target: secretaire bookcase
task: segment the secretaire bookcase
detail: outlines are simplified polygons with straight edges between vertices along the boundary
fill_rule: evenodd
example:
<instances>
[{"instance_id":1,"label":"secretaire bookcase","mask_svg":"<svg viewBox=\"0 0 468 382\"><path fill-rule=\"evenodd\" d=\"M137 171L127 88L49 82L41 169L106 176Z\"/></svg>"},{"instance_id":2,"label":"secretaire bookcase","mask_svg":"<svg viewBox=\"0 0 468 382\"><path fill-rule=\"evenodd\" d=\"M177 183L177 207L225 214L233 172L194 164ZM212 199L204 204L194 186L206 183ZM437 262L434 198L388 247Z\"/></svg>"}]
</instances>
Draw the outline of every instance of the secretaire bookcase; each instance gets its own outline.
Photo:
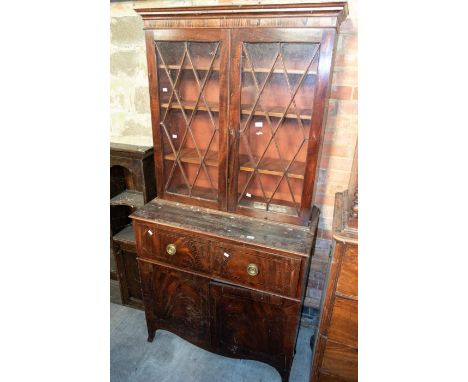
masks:
<instances>
[{"instance_id":1,"label":"secretaire bookcase","mask_svg":"<svg viewBox=\"0 0 468 382\"><path fill-rule=\"evenodd\" d=\"M174 2L141 3L136 9L144 21L158 197L132 214L137 244L138 260L149 338L152 342L156 329L166 329L205 349L228 356L253 359L269 363L278 370L283 380L288 379L293 357L320 211L312 203L327 103L337 30L347 13L346 3L305 3L289 4L275 0L239 3L220 1Z\"/></svg>"}]
</instances>

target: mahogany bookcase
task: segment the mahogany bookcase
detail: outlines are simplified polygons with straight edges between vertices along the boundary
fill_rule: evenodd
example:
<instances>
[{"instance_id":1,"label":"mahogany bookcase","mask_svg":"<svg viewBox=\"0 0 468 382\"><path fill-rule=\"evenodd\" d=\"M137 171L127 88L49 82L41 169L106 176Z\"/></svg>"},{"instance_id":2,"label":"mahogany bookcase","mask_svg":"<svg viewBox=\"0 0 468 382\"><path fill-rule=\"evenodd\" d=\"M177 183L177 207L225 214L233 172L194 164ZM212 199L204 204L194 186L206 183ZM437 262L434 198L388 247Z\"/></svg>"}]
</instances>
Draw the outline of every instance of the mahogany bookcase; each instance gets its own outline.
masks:
<instances>
[{"instance_id":1,"label":"mahogany bookcase","mask_svg":"<svg viewBox=\"0 0 468 382\"><path fill-rule=\"evenodd\" d=\"M158 197L132 214L137 244L138 260L149 338L152 342L157 329L167 329L208 350L230 356L260 360L276 367L284 381L288 379L293 357L320 211L312 203L324 126L337 31L347 12L346 2L316 3L298 2L294 4L273 0L255 2L199 1L195 7L182 2L141 3L136 9L144 21Z\"/></svg>"}]
</instances>

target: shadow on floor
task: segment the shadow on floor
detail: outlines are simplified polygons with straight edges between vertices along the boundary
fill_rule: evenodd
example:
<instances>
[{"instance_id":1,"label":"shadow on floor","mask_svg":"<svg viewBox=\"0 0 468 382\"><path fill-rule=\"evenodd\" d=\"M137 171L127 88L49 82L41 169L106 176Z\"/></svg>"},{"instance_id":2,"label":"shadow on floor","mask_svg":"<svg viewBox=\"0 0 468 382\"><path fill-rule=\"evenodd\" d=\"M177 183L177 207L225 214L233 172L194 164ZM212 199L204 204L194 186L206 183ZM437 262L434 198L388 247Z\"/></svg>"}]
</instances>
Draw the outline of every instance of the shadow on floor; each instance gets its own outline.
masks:
<instances>
[{"instance_id":1,"label":"shadow on floor","mask_svg":"<svg viewBox=\"0 0 468 382\"><path fill-rule=\"evenodd\" d=\"M211 353L197 347L169 332L161 330L157 331L153 343L148 343L144 312L119 305L111 303L110 338L110 382L244 382L281 382L280 374L273 367L260 362L249 360L232 359ZM297 349L290 376L289 382L304 382L309 381L311 354L309 342L314 329L310 327L301 327L298 338Z\"/></svg>"}]
</instances>

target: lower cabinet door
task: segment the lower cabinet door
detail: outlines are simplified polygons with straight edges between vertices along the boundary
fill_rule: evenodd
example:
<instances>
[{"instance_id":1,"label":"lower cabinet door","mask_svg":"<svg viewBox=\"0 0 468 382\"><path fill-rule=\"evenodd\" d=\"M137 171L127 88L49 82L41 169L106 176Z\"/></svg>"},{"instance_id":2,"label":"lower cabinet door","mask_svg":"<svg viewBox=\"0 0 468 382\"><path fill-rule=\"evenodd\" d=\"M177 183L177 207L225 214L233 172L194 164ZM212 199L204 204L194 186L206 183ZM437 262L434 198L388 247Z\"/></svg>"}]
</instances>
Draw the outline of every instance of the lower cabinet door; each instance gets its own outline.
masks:
<instances>
[{"instance_id":1,"label":"lower cabinet door","mask_svg":"<svg viewBox=\"0 0 468 382\"><path fill-rule=\"evenodd\" d=\"M212 281L210 285L211 337L213 347L220 353L241 358L249 358L259 360L268 363L277 368L280 374L288 373L294 354L294 348L298 326L300 306L299 302L263 293Z\"/></svg>"},{"instance_id":2,"label":"lower cabinet door","mask_svg":"<svg viewBox=\"0 0 468 382\"><path fill-rule=\"evenodd\" d=\"M208 279L162 266L153 264L140 260L139 263L145 309L148 324L155 329L163 329L168 330L194 343L205 347L209 345L209 312L208 305L209 283Z\"/></svg>"},{"instance_id":3,"label":"lower cabinet door","mask_svg":"<svg viewBox=\"0 0 468 382\"><path fill-rule=\"evenodd\" d=\"M140 279L136 257L136 253L134 252L123 249L119 249L116 254L117 266L121 286L122 302L126 305L131 305L138 302L139 307L142 299Z\"/></svg>"}]
</instances>

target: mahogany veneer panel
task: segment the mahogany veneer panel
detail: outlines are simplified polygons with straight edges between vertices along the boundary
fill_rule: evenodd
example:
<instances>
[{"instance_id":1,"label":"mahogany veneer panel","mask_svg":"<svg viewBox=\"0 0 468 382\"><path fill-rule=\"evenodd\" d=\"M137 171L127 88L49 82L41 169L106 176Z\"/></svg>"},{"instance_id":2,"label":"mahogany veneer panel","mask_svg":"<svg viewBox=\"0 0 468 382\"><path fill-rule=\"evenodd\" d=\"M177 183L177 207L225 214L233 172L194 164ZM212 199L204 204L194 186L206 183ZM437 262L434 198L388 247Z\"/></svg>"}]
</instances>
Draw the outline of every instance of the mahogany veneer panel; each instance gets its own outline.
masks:
<instances>
[{"instance_id":1,"label":"mahogany veneer panel","mask_svg":"<svg viewBox=\"0 0 468 382\"><path fill-rule=\"evenodd\" d=\"M344 255L343 262L341 266L340 275L337 285L337 292L350 296L355 296L357 299L358 293L358 278L356 277L358 270L358 251L357 246L349 246L346 251Z\"/></svg>"},{"instance_id":2,"label":"mahogany veneer panel","mask_svg":"<svg viewBox=\"0 0 468 382\"><path fill-rule=\"evenodd\" d=\"M187 339L198 344L207 343L209 332L208 290L209 286L207 279L187 273L182 273L172 269L155 265L144 261L138 261L142 280L142 287L148 326L148 330L153 327L170 330Z\"/></svg>"},{"instance_id":3,"label":"mahogany veneer panel","mask_svg":"<svg viewBox=\"0 0 468 382\"><path fill-rule=\"evenodd\" d=\"M301 270L301 260L297 259L280 256L270 253L250 250L240 246L236 246L225 244L213 245L213 274L222 278L256 288L288 296L295 297L299 278ZM251 263L258 265L258 273L254 278L245 272L246 268Z\"/></svg>"},{"instance_id":4,"label":"mahogany veneer panel","mask_svg":"<svg viewBox=\"0 0 468 382\"><path fill-rule=\"evenodd\" d=\"M192 235L186 235L166 230L161 230L151 225L142 225L138 224L136 228L140 257L161 261L167 264L207 273L211 271L211 257L209 249L209 242ZM177 251L175 255L169 256L166 252L166 247L170 244L176 245Z\"/></svg>"},{"instance_id":5,"label":"mahogany veneer panel","mask_svg":"<svg viewBox=\"0 0 468 382\"><path fill-rule=\"evenodd\" d=\"M330 325L328 329L328 338L335 341L357 348L358 346L358 305L357 301L336 297L331 318Z\"/></svg>"},{"instance_id":6,"label":"mahogany veneer panel","mask_svg":"<svg viewBox=\"0 0 468 382\"><path fill-rule=\"evenodd\" d=\"M352 348L330 340L328 340L324 352L322 364L322 368L326 371L331 371L335 375L342 378L347 381L357 381L358 379L357 369L358 363L358 354L357 349Z\"/></svg>"},{"instance_id":7,"label":"mahogany veneer panel","mask_svg":"<svg viewBox=\"0 0 468 382\"><path fill-rule=\"evenodd\" d=\"M210 289L211 314L213 321L212 330L213 346L221 353L238 357L256 359L270 364L277 368L283 377L287 376L292 363L295 340L293 333L297 327L300 314L301 303L283 299L263 293L254 292L249 290L219 283L211 282Z\"/></svg>"}]
</instances>

